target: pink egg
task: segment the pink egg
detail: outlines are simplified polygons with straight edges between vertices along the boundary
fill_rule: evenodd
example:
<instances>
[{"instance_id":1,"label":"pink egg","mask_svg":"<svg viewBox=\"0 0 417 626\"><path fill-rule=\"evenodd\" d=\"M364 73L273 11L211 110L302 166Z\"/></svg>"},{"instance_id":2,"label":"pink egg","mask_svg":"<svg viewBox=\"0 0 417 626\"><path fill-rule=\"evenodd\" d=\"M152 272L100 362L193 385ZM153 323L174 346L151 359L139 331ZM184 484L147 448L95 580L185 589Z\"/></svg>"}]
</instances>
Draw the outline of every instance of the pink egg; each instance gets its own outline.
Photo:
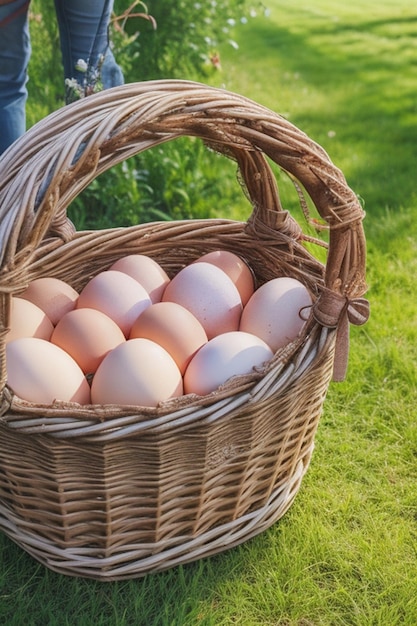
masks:
<instances>
[{"instance_id":1,"label":"pink egg","mask_svg":"<svg viewBox=\"0 0 417 626\"><path fill-rule=\"evenodd\" d=\"M138 316L151 304L151 300L145 288L130 276L122 272L114 270L108 270L98 274L89 281L80 293L77 304L77 308L90 308L99 310L111 318L121 329L124 335L128 337L133 323Z\"/></svg>"},{"instance_id":2,"label":"pink egg","mask_svg":"<svg viewBox=\"0 0 417 626\"><path fill-rule=\"evenodd\" d=\"M18 296L32 302L44 311L54 325L55 325L62 316L67 312L75 308L78 297L78 292L67 283L57 278L51 277L41 277L32 281L23 293Z\"/></svg>"},{"instance_id":3,"label":"pink egg","mask_svg":"<svg viewBox=\"0 0 417 626\"><path fill-rule=\"evenodd\" d=\"M44 311L30 301L17 297L12 297L11 302L10 329L6 337L6 343L21 337L37 337L42 339L49 340L52 334L54 327L52 323Z\"/></svg>"},{"instance_id":4,"label":"pink egg","mask_svg":"<svg viewBox=\"0 0 417 626\"><path fill-rule=\"evenodd\" d=\"M129 275L138 281L147 291L153 303L160 301L164 290L170 279L167 274L159 264L149 256L138 254L132 254L121 258L112 265L110 269L123 272Z\"/></svg>"},{"instance_id":5,"label":"pink egg","mask_svg":"<svg viewBox=\"0 0 417 626\"><path fill-rule=\"evenodd\" d=\"M226 250L216 250L205 254L197 259L195 262L205 262L214 264L225 272L232 280L236 286L240 294L243 306L245 305L253 293L255 288L253 275L251 270L247 264L236 254Z\"/></svg>"},{"instance_id":6,"label":"pink egg","mask_svg":"<svg viewBox=\"0 0 417 626\"><path fill-rule=\"evenodd\" d=\"M225 272L211 263L200 262L190 264L178 272L171 280L163 294L162 301L176 302L190 311L202 325L209 339L219 334L238 329L242 310L242 302L237 287Z\"/></svg>"},{"instance_id":7,"label":"pink egg","mask_svg":"<svg viewBox=\"0 0 417 626\"><path fill-rule=\"evenodd\" d=\"M6 349L7 384L19 398L31 402L45 404L51 404L55 401L74 402L81 404L90 404L90 388L82 371L72 357L59 347L43 339L30 337L17 339L8 343Z\"/></svg>"},{"instance_id":8,"label":"pink egg","mask_svg":"<svg viewBox=\"0 0 417 626\"><path fill-rule=\"evenodd\" d=\"M146 309L133 324L129 339L143 337L154 341L166 349L174 359L183 375L190 360L194 354L208 339L203 327L194 315L182 306L173 302L157 302Z\"/></svg>"},{"instance_id":9,"label":"pink egg","mask_svg":"<svg viewBox=\"0 0 417 626\"><path fill-rule=\"evenodd\" d=\"M266 342L274 352L294 340L302 330L309 316L312 299L308 290L300 281L289 277L279 277L266 282L256 290L244 308L241 318L240 329L258 336Z\"/></svg>"},{"instance_id":10,"label":"pink egg","mask_svg":"<svg viewBox=\"0 0 417 626\"><path fill-rule=\"evenodd\" d=\"M252 373L253 367L258 367L269 361L273 357L273 353L267 344L254 335L240 331L233 331L216 336L198 350L190 362L184 376L184 393L194 393L198 395L207 395L234 376Z\"/></svg>"},{"instance_id":11,"label":"pink egg","mask_svg":"<svg viewBox=\"0 0 417 626\"><path fill-rule=\"evenodd\" d=\"M126 340L121 328L109 317L101 311L88 308L77 308L63 316L52 333L51 342L65 350L78 364L85 374L94 373L101 362L108 352Z\"/></svg>"},{"instance_id":12,"label":"pink egg","mask_svg":"<svg viewBox=\"0 0 417 626\"><path fill-rule=\"evenodd\" d=\"M173 359L166 350L153 341L143 338L135 338L127 341L108 353L98 368L93 378L91 389L92 403L98 404L136 405L140 406L155 407L160 403L174 397L182 395L183 391L182 377L178 367Z\"/></svg>"}]
</instances>

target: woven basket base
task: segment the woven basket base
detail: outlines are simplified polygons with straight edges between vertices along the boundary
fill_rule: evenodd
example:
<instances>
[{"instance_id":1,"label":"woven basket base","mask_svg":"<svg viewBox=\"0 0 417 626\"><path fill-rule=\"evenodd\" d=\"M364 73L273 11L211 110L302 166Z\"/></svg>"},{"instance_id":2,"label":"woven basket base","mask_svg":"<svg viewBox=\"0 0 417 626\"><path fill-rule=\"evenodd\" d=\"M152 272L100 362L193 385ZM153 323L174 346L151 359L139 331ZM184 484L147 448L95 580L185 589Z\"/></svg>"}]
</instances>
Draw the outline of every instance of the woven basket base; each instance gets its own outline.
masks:
<instances>
[{"instance_id":1,"label":"woven basket base","mask_svg":"<svg viewBox=\"0 0 417 626\"><path fill-rule=\"evenodd\" d=\"M194 538L174 538L170 547L166 540L160 544L154 544L123 546L120 556L114 555L108 558L94 558L85 554L92 550L60 549L53 542L29 532L22 533L22 520L14 518L10 511L0 504L0 529L13 541L37 560L54 572L72 576L96 579L108 582L142 577L150 573L160 572L179 565L191 562L226 551L243 543L261 533L270 527L282 517L292 505L311 460L314 444L312 444L308 454L299 462L293 475L272 494L264 506L228 523L220 525Z\"/></svg>"}]
</instances>

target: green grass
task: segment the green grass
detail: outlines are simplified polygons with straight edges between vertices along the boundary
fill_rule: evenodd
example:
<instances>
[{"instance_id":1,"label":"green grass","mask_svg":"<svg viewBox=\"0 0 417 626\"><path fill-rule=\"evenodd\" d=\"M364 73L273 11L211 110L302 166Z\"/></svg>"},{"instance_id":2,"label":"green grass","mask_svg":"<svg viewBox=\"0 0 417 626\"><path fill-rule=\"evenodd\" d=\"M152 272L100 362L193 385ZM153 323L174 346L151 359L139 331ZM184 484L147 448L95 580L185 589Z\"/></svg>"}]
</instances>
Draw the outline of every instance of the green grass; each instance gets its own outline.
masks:
<instances>
[{"instance_id":1,"label":"green grass","mask_svg":"<svg viewBox=\"0 0 417 626\"><path fill-rule=\"evenodd\" d=\"M255 18L235 31L240 50L222 49L223 73L212 80L282 113L320 143L343 171L351 187L363 198L367 214L365 225L368 242L368 278L372 315L366 327L352 329L350 364L346 382L331 385L317 436L312 463L293 506L283 519L261 535L230 552L142 579L106 584L66 577L47 571L3 536L0 545L0 623L11 625L184 626L415 626L417 622L417 305L415 290L417 270L417 232L416 161L417 97L415 86L417 55L415 36L417 13L414 0L380 1L352 0L348 3L320 0L314 2L267 0L271 16ZM283 198L293 207L290 185L283 182Z\"/></svg>"}]
</instances>

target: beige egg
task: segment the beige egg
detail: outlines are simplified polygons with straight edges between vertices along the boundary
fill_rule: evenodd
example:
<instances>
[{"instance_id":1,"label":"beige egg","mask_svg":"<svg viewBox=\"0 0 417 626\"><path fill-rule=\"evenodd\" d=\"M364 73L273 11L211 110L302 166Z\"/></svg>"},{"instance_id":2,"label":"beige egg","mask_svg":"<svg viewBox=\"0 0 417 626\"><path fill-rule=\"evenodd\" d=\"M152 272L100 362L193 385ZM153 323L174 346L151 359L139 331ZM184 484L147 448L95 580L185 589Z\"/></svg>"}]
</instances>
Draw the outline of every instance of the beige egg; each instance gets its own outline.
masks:
<instances>
[{"instance_id":1,"label":"beige egg","mask_svg":"<svg viewBox=\"0 0 417 626\"><path fill-rule=\"evenodd\" d=\"M159 403L183 394L183 385L181 373L174 360L166 350L153 341L143 338L136 338L119 345L106 356L98 368L92 380L91 392L92 402L98 404L133 405L151 407L156 407Z\"/></svg>"},{"instance_id":2,"label":"beige egg","mask_svg":"<svg viewBox=\"0 0 417 626\"><path fill-rule=\"evenodd\" d=\"M90 404L90 388L82 371L72 357L59 347L43 339L30 337L17 339L8 343L6 349L7 384L19 398L31 402L45 404L51 404L55 401L74 402L81 404Z\"/></svg>"},{"instance_id":3,"label":"beige egg","mask_svg":"<svg viewBox=\"0 0 417 626\"><path fill-rule=\"evenodd\" d=\"M55 325L62 316L70 310L75 308L78 297L78 292L71 286L65 282L57 278L51 277L41 277L30 282L25 291L18 296L32 302L42 309L46 314L54 325Z\"/></svg>"},{"instance_id":4,"label":"beige egg","mask_svg":"<svg viewBox=\"0 0 417 626\"><path fill-rule=\"evenodd\" d=\"M273 353L267 344L254 335L240 331L234 331L216 336L201 347L191 360L184 376L184 393L194 393L198 395L206 395L212 392L234 376L247 374L251 373L254 367L259 367L272 359Z\"/></svg>"},{"instance_id":5,"label":"beige egg","mask_svg":"<svg viewBox=\"0 0 417 626\"><path fill-rule=\"evenodd\" d=\"M6 337L6 343L18 338L25 337L35 337L49 340L52 334L54 327L51 321L43 310L30 301L17 297L12 297L11 303L10 329Z\"/></svg>"},{"instance_id":6,"label":"beige egg","mask_svg":"<svg viewBox=\"0 0 417 626\"><path fill-rule=\"evenodd\" d=\"M175 275L167 286L162 297L162 301L175 302L183 306L193 314L202 325L209 339L219 334L238 329L242 310L242 302L237 287L225 272L211 263L200 262L187 265Z\"/></svg>"},{"instance_id":7,"label":"beige egg","mask_svg":"<svg viewBox=\"0 0 417 626\"><path fill-rule=\"evenodd\" d=\"M254 277L252 272L246 262L233 252L225 250L216 250L205 254L198 258L195 262L205 262L214 264L225 272L232 280L236 286L240 294L243 306L245 305L253 293L255 289Z\"/></svg>"},{"instance_id":8,"label":"beige egg","mask_svg":"<svg viewBox=\"0 0 417 626\"><path fill-rule=\"evenodd\" d=\"M266 342L274 352L293 341L299 334L303 328L310 313L312 299L308 290L299 280L289 277L279 277L266 282L256 290L244 308L240 324L240 330L255 334Z\"/></svg>"},{"instance_id":9,"label":"beige egg","mask_svg":"<svg viewBox=\"0 0 417 626\"><path fill-rule=\"evenodd\" d=\"M205 330L195 316L181 305L173 302L157 302L146 309L133 324L130 334L130 339L143 337L154 341L166 349L176 362L183 375L190 360L196 351L208 340Z\"/></svg>"},{"instance_id":10,"label":"beige egg","mask_svg":"<svg viewBox=\"0 0 417 626\"><path fill-rule=\"evenodd\" d=\"M151 300L145 288L141 285L135 279L123 272L109 269L98 274L89 281L80 293L77 303L77 308L93 308L101 311L111 318L121 329L124 335L128 337L133 323L140 314L151 304Z\"/></svg>"},{"instance_id":11,"label":"beige egg","mask_svg":"<svg viewBox=\"0 0 417 626\"><path fill-rule=\"evenodd\" d=\"M126 341L124 334L118 325L102 311L88 308L77 308L63 316L56 326L51 337L51 342L65 350L78 364L85 374L93 374L107 353L118 345Z\"/></svg>"},{"instance_id":12,"label":"beige egg","mask_svg":"<svg viewBox=\"0 0 417 626\"><path fill-rule=\"evenodd\" d=\"M164 269L154 260L148 256L140 254L132 254L121 258L112 265L110 269L120 271L129 275L138 281L147 291L153 303L160 301L165 288L170 279Z\"/></svg>"}]
</instances>

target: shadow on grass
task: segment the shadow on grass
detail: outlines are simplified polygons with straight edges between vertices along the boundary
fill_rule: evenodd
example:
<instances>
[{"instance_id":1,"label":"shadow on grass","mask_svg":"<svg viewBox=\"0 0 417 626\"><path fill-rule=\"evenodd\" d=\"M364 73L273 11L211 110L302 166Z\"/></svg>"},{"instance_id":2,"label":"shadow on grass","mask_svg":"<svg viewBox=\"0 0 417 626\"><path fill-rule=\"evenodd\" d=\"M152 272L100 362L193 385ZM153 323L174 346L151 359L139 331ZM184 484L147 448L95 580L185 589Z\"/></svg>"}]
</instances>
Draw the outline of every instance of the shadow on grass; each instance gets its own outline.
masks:
<instances>
[{"instance_id":1,"label":"shadow on grass","mask_svg":"<svg viewBox=\"0 0 417 626\"><path fill-rule=\"evenodd\" d=\"M94 625L107 626L169 626L176 624L191 626L198 623L208 626L217 626L212 617L213 607L221 594L219 590L226 580L229 586L235 578L240 579L245 576L246 562L249 557L245 557L246 545L239 546L227 552L140 578L123 581L105 582L57 574L39 563L3 535L0 540L2 571L0 586L1 605L0 610L0 622L9 626L19 626L23 623L28 623L32 626ZM31 621L25 622L30 613Z\"/></svg>"}]
</instances>

